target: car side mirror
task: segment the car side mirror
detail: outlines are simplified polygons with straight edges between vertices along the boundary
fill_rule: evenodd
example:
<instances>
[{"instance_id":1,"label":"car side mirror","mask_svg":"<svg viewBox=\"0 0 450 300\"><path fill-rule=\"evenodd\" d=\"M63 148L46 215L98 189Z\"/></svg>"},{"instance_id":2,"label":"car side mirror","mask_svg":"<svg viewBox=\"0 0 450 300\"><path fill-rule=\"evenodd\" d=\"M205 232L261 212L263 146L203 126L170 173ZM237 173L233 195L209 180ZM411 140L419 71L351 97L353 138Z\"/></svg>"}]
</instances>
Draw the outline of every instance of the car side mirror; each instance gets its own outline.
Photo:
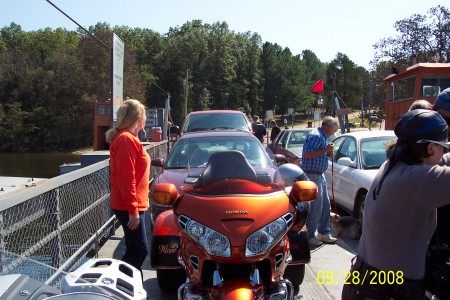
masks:
<instances>
[{"instance_id":1,"label":"car side mirror","mask_svg":"<svg viewBox=\"0 0 450 300\"><path fill-rule=\"evenodd\" d=\"M338 159L337 164L349 167L356 168L356 161L352 161L350 158L346 157L343 157Z\"/></svg>"},{"instance_id":2,"label":"car side mirror","mask_svg":"<svg viewBox=\"0 0 450 300\"><path fill-rule=\"evenodd\" d=\"M274 154L276 162L280 165L286 163L288 163L288 161L284 155L280 154Z\"/></svg>"},{"instance_id":3,"label":"car side mirror","mask_svg":"<svg viewBox=\"0 0 450 300\"><path fill-rule=\"evenodd\" d=\"M151 160L151 166L154 167L162 167L164 166L164 162L165 162L163 158L156 158Z\"/></svg>"}]
</instances>

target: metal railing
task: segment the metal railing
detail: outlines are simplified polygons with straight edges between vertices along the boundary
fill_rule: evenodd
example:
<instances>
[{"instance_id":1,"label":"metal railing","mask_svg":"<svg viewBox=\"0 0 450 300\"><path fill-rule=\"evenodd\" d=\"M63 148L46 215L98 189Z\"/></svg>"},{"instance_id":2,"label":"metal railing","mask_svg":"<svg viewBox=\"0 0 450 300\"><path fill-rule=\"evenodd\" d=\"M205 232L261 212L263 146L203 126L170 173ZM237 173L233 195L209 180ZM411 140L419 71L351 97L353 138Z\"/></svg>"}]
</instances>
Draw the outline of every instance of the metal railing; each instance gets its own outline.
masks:
<instances>
[{"instance_id":1,"label":"metal railing","mask_svg":"<svg viewBox=\"0 0 450 300\"><path fill-rule=\"evenodd\" d=\"M24 274L34 279L44 282L51 276L44 274L40 268L31 268L24 262L30 259L49 265L64 272L69 272L78 267L84 258L95 256L103 242L107 240L115 231L115 218L111 211L109 203L110 188L109 183L109 159L84 167L84 168L40 182L33 186L28 187L0 196L0 275L9 274ZM167 141L144 146L152 158L167 156ZM151 178L157 172L156 168L151 168ZM14 256L5 254L13 252Z\"/></svg>"}]
</instances>

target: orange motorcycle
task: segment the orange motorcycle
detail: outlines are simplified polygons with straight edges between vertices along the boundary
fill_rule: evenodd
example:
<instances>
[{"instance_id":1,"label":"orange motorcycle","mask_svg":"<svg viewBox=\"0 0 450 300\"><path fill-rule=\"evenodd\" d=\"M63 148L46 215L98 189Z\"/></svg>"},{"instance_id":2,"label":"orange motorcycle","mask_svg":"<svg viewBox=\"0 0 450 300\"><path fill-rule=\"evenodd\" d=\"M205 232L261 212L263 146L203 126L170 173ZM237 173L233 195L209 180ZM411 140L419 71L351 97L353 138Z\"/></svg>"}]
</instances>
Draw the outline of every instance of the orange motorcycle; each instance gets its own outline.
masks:
<instances>
[{"instance_id":1,"label":"orange motorcycle","mask_svg":"<svg viewBox=\"0 0 450 300\"><path fill-rule=\"evenodd\" d=\"M317 188L314 182L300 179L307 179L299 167L291 164L280 166L274 179L255 171L240 151L223 151L212 154L204 170L199 176L189 177L185 180L184 194L180 195L174 185L169 183L155 184L152 192L155 201L172 205L172 209L161 214L156 221L152 246L172 256L162 257L152 254L152 265L169 265L167 270L176 270L181 266L185 273L186 280L178 289L178 299L219 299L223 300L266 299L293 299L296 292L294 286L304 279L304 263L310 260L307 236L300 234L305 222L310 201L316 198ZM291 182L287 188L285 173L291 173ZM174 265L169 258L177 255L178 266Z\"/></svg>"}]
</instances>

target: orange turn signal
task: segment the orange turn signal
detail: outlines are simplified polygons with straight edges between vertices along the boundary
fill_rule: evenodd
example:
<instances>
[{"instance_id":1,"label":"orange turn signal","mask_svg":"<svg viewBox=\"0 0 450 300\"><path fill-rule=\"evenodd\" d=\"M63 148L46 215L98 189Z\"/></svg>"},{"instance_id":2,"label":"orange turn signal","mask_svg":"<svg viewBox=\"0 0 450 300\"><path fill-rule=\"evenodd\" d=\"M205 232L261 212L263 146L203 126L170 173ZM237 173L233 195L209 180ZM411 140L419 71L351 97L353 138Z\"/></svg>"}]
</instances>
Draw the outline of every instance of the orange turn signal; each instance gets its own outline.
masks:
<instances>
[{"instance_id":1,"label":"orange turn signal","mask_svg":"<svg viewBox=\"0 0 450 300\"><path fill-rule=\"evenodd\" d=\"M290 194L297 202L307 201L311 201L315 199L317 195L317 185L312 181L296 181L292 187Z\"/></svg>"},{"instance_id":2,"label":"orange turn signal","mask_svg":"<svg viewBox=\"0 0 450 300\"><path fill-rule=\"evenodd\" d=\"M158 204L163 205L171 206L178 198L179 194L175 186L175 185L167 183L162 183L160 184L154 184L153 188L152 189L153 201Z\"/></svg>"}]
</instances>

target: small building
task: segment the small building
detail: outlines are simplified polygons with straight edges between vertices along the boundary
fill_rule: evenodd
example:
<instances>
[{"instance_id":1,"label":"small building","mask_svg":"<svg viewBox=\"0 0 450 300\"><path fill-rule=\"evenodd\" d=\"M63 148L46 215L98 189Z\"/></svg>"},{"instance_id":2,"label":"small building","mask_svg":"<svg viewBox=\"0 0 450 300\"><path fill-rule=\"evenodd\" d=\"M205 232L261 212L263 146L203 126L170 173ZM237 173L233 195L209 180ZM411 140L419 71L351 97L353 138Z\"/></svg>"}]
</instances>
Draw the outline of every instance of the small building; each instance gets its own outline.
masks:
<instances>
[{"instance_id":1,"label":"small building","mask_svg":"<svg viewBox=\"0 0 450 300\"><path fill-rule=\"evenodd\" d=\"M96 102L94 108L95 108L94 123L94 143L93 147L94 151L103 150L109 150L109 145L106 141L105 135L106 131L110 128L112 120L111 118L112 106L110 101L106 101L102 102Z\"/></svg>"},{"instance_id":2,"label":"small building","mask_svg":"<svg viewBox=\"0 0 450 300\"><path fill-rule=\"evenodd\" d=\"M405 67L398 70L384 79L386 86L385 108L386 112L385 119L385 130L393 130L397 121L403 114L407 112L412 103L416 100L421 99L427 100L433 104L437 95L442 91L450 86L450 63L419 63L409 67Z\"/></svg>"}]
</instances>

